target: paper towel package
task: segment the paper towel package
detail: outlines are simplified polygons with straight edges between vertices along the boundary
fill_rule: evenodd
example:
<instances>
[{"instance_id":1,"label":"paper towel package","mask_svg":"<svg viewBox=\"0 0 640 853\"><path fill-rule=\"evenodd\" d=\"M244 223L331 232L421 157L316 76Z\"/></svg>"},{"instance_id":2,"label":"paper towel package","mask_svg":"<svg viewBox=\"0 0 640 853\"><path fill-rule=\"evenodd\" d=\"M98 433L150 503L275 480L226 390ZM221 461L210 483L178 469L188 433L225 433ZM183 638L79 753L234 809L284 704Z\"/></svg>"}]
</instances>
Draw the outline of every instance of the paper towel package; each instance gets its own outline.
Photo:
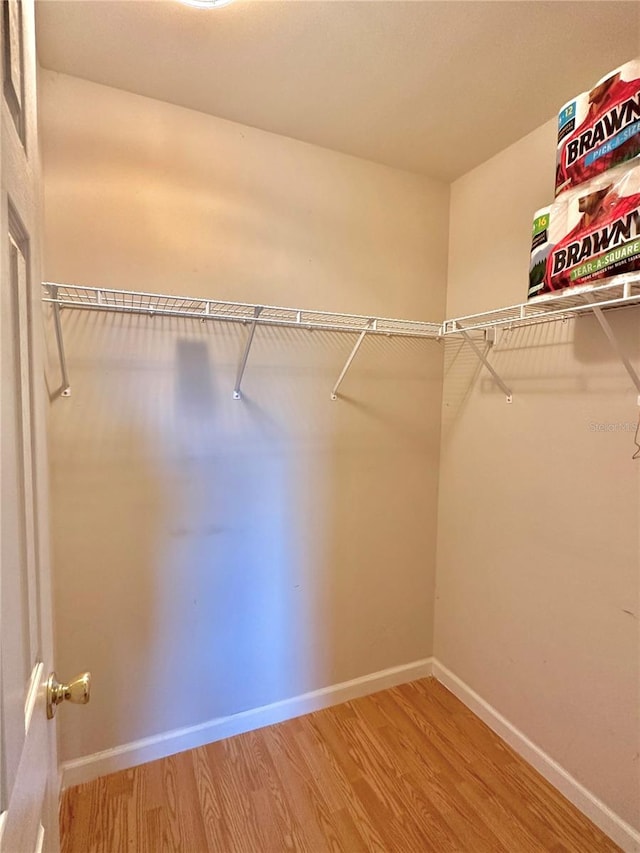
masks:
<instances>
[{"instance_id":1,"label":"paper towel package","mask_svg":"<svg viewBox=\"0 0 640 853\"><path fill-rule=\"evenodd\" d=\"M640 155L640 59L634 59L601 78L590 91L582 93L564 105L559 113L556 167L556 196L594 178L610 168Z\"/></svg>"},{"instance_id":2,"label":"paper towel package","mask_svg":"<svg viewBox=\"0 0 640 853\"><path fill-rule=\"evenodd\" d=\"M576 190L562 194L548 207L537 211L534 218L529 277L529 298L541 296L577 286L598 284L603 279L620 274L640 271L640 158L636 163L626 163L602 174Z\"/></svg>"}]
</instances>

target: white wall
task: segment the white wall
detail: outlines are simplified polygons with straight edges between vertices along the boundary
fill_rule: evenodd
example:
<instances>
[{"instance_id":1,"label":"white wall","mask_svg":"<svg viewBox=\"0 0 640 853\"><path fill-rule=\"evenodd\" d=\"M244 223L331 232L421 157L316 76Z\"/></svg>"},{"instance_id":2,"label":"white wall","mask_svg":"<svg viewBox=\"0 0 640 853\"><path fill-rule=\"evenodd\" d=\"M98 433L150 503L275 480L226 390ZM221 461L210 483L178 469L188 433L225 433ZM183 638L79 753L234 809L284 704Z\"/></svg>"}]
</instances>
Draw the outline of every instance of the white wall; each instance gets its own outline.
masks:
<instances>
[{"instance_id":1,"label":"white wall","mask_svg":"<svg viewBox=\"0 0 640 853\"><path fill-rule=\"evenodd\" d=\"M431 655L442 362L442 347L430 341L367 339L344 383L345 399L331 403L328 394L356 337L259 328L245 377L243 402L231 400L234 377L246 332L245 328L157 318L66 313L63 318L72 385L71 399L55 399L50 413L58 671L62 676L90 667L94 676L93 700L85 709L69 708L60 717L62 759L67 760L180 726L192 725ZM45 174L45 274L49 280L423 319L443 316L447 260L448 188L430 180L84 81L47 72L42 75L42 140Z\"/></svg>"},{"instance_id":2,"label":"white wall","mask_svg":"<svg viewBox=\"0 0 640 853\"><path fill-rule=\"evenodd\" d=\"M476 358L458 342L446 346L439 512L435 656L627 822L640 828L640 704L639 568L640 466L631 460L638 409L634 387L592 317L504 333L491 359L514 394L511 406L486 372L478 372ZM526 298L529 241L532 213L552 198L555 124L553 120L452 184L447 317L518 303ZM640 356L639 308L607 314L636 365ZM594 431L592 424L629 424L628 430Z\"/></svg>"}]
</instances>

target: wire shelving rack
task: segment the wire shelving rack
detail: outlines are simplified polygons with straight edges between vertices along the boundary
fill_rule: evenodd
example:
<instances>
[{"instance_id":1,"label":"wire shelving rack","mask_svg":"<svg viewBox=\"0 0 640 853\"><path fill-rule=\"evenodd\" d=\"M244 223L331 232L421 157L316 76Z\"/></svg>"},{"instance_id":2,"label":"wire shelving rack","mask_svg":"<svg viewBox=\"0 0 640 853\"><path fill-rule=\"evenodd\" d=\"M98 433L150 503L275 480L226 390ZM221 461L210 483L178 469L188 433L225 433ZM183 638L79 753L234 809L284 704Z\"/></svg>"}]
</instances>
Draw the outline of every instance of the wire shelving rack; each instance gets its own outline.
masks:
<instances>
[{"instance_id":1,"label":"wire shelving rack","mask_svg":"<svg viewBox=\"0 0 640 853\"><path fill-rule=\"evenodd\" d=\"M564 319L587 312L593 311L594 307L603 308L619 307L640 303L640 274L628 274L594 287L582 286L569 289L532 300L528 302L470 315L445 320L442 327L443 336L469 331L497 328L515 328Z\"/></svg>"},{"instance_id":2,"label":"wire shelving rack","mask_svg":"<svg viewBox=\"0 0 640 853\"><path fill-rule=\"evenodd\" d=\"M244 351L239 366L233 393L234 399L241 399L241 385L255 331L257 326L283 327L360 334L331 393L331 398L335 400L340 386L366 335L381 335L440 340L443 324L430 322L317 311L303 309L158 294L154 293L43 282L43 302L53 304L55 327L63 380L62 397L71 395L60 318L60 309L74 309L115 312L152 316L164 316L190 318L206 321L232 322L247 325L249 329Z\"/></svg>"},{"instance_id":3,"label":"wire shelving rack","mask_svg":"<svg viewBox=\"0 0 640 853\"><path fill-rule=\"evenodd\" d=\"M157 316L195 318L200 320L241 323L249 328L233 391L233 399L241 399L241 384L257 326L287 327L359 334L357 339L331 392L331 398L336 401L340 386L366 336L371 335L399 336L440 341L452 336L462 336L492 376L507 398L512 403L512 392L488 360L487 350L495 343L498 331L571 318L589 313L594 315L628 373L637 390L640 406L640 377L622 348L602 310L640 304L640 272L613 277L595 286L577 287L519 304L436 322L431 322L329 312L134 291L43 282L43 302L53 305L55 329L62 374L62 397L71 395L67 370L60 313L63 308ZM471 332L484 333L486 347L482 348Z\"/></svg>"}]
</instances>

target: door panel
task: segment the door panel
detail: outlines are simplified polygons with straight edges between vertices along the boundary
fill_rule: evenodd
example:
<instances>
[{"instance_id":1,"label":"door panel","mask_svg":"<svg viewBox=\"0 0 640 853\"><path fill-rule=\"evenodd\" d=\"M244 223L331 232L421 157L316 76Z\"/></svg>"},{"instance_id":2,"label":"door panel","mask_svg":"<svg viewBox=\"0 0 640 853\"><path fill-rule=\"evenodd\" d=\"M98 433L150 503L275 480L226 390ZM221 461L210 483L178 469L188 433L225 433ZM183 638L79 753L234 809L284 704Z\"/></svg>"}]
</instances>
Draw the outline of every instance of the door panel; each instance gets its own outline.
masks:
<instances>
[{"instance_id":1,"label":"door panel","mask_svg":"<svg viewBox=\"0 0 640 853\"><path fill-rule=\"evenodd\" d=\"M17 260L11 251L7 299L3 300L3 336L9 345L5 347L2 398L1 461L2 483L2 526L0 530L1 556L3 569L2 586L2 608L0 615L2 630L2 667L3 689L2 701L3 743L3 802L5 806L15 778L24 740L24 712L31 658L31 630L29 614L29 582L26 555L26 527L23 481L23 441L21 420L20 349L17 345L18 337L13 335L18 321Z\"/></svg>"},{"instance_id":2,"label":"door panel","mask_svg":"<svg viewBox=\"0 0 640 853\"><path fill-rule=\"evenodd\" d=\"M32 853L58 850L57 803L58 794L54 723L46 720L46 681L53 668L49 568L44 374L40 293L40 197L36 110L36 75L33 0L7 0L0 16L3 79L0 130L0 635L0 809L3 813L0 842L0 853Z\"/></svg>"},{"instance_id":3,"label":"door panel","mask_svg":"<svg viewBox=\"0 0 640 853\"><path fill-rule=\"evenodd\" d=\"M48 735L46 715L43 711L45 673L44 665L41 661L34 669L31 691L24 706L23 729L25 734L20 760L11 790L7 824L4 830L2 841L2 850L8 853L35 853L44 840L43 816L46 811L47 772L43 772L43 758L48 759Z\"/></svg>"},{"instance_id":4,"label":"door panel","mask_svg":"<svg viewBox=\"0 0 640 853\"><path fill-rule=\"evenodd\" d=\"M16 216L8 203L7 268L8 275L2 302L2 341L7 343L3 350L1 449L2 511L0 533L0 555L2 562L2 591L0 617L2 636L2 801L6 807L16 776L25 739L27 707L39 654L34 487L33 477L32 410L30 390L31 361L27 238L13 225Z\"/></svg>"}]
</instances>

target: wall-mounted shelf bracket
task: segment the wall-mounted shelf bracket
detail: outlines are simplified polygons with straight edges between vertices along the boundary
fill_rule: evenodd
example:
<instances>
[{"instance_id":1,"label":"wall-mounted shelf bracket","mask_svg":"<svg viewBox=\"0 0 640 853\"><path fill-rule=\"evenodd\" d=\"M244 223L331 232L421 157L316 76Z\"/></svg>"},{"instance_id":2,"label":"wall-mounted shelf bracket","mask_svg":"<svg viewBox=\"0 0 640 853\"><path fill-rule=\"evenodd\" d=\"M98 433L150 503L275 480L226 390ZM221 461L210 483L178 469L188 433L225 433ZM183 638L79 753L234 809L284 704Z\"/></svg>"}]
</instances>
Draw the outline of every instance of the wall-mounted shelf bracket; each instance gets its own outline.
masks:
<instances>
[{"instance_id":1,"label":"wall-mounted shelf bracket","mask_svg":"<svg viewBox=\"0 0 640 853\"><path fill-rule=\"evenodd\" d=\"M637 403L640 407L640 377L623 350L612 328L602 310L597 304L595 299L588 293L584 295L585 301L591 304L593 312L606 337L625 368L638 393Z\"/></svg>"},{"instance_id":2,"label":"wall-mounted shelf bracket","mask_svg":"<svg viewBox=\"0 0 640 853\"><path fill-rule=\"evenodd\" d=\"M367 328L361 332L335 384L330 395L332 400L337 400L337 392L362 343L366 335L370 331L375 331L376 327L376 320L370 320Z\"/></svg>"},{"instance_id":3,"label":"wall-mounted shelf bracket","mask_svg":"<svg viewBox=\"0 0 640 853\"><path fill-rule=\"evenodd\" d=\"M54 325L61 372L61 383L60 396L67 397L71 396L71 391L67 368L63 337L60 316L61 308L57 301L58 291L58 287L52 284L50 290L53 303L53 311Z\"/></svg>"},{"instance_id":4,"label":"wall-mounted shelf bracket","mask_svg":"<svg viewBox=\"0 0 640 853\"><path fill-rule=\"evenodd\" d=\"M254 319L250 326L249 331L242 358L239 366L232 398L236 400L241 400L241 385L256 328L258 318L263 308L257 305L254 309Z\"/></svg>"},{"instance_id":5,"label":"wall-mounted shelf bracket","mask_svg":"<svg viewBox=\"0 0 640 853\"><path fill-rule=\"evenodd\" d=\"M489 371L493 378L505 395L507 403L512 403L512 393L510 388L505 384L491 364L484 353L465 329L458 323L456 328L463 336L466 342L473 350L486 369ZM491 334L486 334L486 341L491 348L495 340L494 330L486 330L487 332L491 331Z\"/></svg>"},{"instance_id":6,"label":"wall-mounted shelf bracket","mask_svg":"<svg viewBox=\"0 0 640 853\"><path fill-rule=\"evenodd\" d=\"M496 327L492 327L484 330L484 338L485 342L491 347L497 344L500 328Z\"/></svg>"}]
</instances>

